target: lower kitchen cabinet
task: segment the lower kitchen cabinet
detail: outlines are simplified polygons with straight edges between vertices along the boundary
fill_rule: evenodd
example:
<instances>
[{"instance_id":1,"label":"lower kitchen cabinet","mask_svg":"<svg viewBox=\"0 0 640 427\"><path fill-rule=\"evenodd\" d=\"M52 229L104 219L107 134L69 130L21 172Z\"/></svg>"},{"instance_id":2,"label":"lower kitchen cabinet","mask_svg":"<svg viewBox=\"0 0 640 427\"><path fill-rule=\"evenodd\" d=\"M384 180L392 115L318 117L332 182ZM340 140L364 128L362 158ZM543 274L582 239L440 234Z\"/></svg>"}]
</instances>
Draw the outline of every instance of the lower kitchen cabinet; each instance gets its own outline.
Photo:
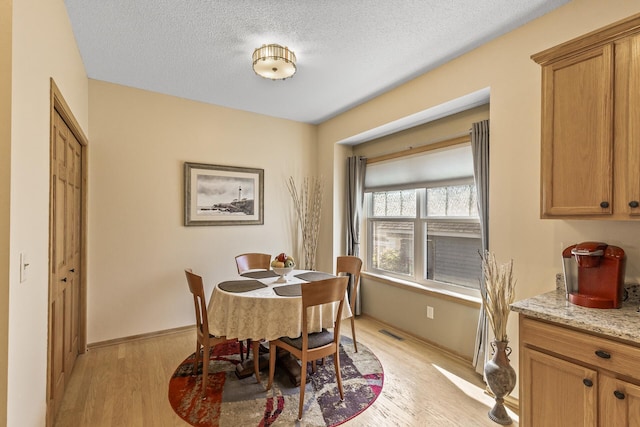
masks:
<instances>
[{"instance_id":1,"label":"lower kitchen cabinet","mask_svg":"<svg viewBox=\"0 0 640 427\"><path fill-rule=\"evenodd\" d=\"M561 426L621 426L640 427L640 347L563 326L534 319L520 314L520 425L525 427L534 426L546 427Z\"/></svg>"},{"instance_id":2,"label":"lower kitchen cabinet","mask_svg":"<svg viewBox=\"0 0 640 427\"><path fill-rule=\"evenodd\" d=\"M640 386L631 383L623 380L617 379L613 376L602 374L599 380L599 404L601 412L600 422L600 426L605 427L612 427L625 426L636 427L640 426Z\"/></svg>"}]
</instances>

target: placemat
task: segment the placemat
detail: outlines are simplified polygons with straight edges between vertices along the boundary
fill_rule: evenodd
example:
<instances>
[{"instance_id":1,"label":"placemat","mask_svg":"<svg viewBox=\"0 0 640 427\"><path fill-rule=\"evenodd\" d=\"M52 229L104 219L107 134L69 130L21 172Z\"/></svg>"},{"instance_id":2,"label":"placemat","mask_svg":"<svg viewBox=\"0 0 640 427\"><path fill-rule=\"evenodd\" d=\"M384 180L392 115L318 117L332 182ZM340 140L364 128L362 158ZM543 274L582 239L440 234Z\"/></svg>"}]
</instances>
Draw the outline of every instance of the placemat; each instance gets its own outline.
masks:
<instances>
[{"instance_id":1,"label":"placemat","mask_svg":"<svg viewBox=\"0 0 640 427\"><path fill-rule=\"evenodd\" d=\"M239 293L246 292L262 288L268 286L256 280L235 280L233 281L228 281L222 282L217 286L221 289L228 292Z\"/></svg>"},{"instance_id":2,"label":"placemat","mask_svg":"<svg viewBox=\"0 0 640 427\"><path fill-rule=\"evenodd\" d=\"M280 296L288 297L301 296L301 288L300 284L293 284L289 285L285 285L272 288L276 294Z\"/></svg>"},{"instance_id":3,"label":"placemat","mask_svg":"<svg viewBox=\"0 0 640 427\"><path fill-rule=\"evenodd\" d=\"M318 281L336 277L336 276L328 273L311 271L312 272L307 272L296 275L295 277L308 282Z\"/></svg>"},{"instance_id":4,"label":"placemat","mask_svg":"<svg viewBox=\"0 0 640 427\"><path fill-rule=\"evenodd\" d=\"M265 278L278 277L279 275L272 270L268 270L264 271L254 271L248 272L241 274L242 277L246 277L254 279L261 279Z\"/></svg>"}]
</instances>

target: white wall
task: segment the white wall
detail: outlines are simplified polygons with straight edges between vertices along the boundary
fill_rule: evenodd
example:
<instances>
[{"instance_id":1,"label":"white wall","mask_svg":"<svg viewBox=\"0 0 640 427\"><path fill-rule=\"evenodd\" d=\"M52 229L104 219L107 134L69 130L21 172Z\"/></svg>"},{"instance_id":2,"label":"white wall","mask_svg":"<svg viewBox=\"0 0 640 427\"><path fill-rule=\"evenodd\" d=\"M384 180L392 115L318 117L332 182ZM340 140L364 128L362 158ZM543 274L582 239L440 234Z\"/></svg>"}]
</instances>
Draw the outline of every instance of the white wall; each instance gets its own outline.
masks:
<instances>
[{"instance_id":1,"label":"white wall","mask_svg":"<svg viewBox=\"0 0 640 427\"><path fill-rule=\"evenodd\" d=\"M11 176L10 298L9 331L8 412L7 426L42 426L45 420L46 398L48 282L49 195L50 78L53 77L83 130L88 133L88 80L73 36L63 0L21 0L13 3L13 54ZM23 251L28 253L30 263L27 282L19 283L19 254Z\"/></svg>"},{"instance_id":2,"label":"white wall","mask_svg":"<svg viewBox=\"0 0 640 427\"><path fill-rule=\"evenodd\" d=\"M291 253L297 256L293 239L296 225L286 181L291 176L300 177L313 175L315 170L316 136L315 126L200 103L93 80L90 80L90 104L89 211L88 342L92 343L193 324L193 308L184 276L184 268L192 268L204 277L207 296L214 284L236 272L234 256L246 252ZM184 161L264 169L264 225L214 226L183 227L183 165Z\"/></svg>"},{"instance_id":3,"label":"white wall","mask_svg":"<svg viewBox=\"0 0 640 427\"><path fill-rule=\"evenodd\" d=\"M561 271L560 248L572 242L587 240L601 240L623 247L628 253L627 274L629 280L640 280L640 224L633 222L540 220L539 216L541 77L540 67L530 59L530 55L639 12L640 2L627 0L575 0L556 10L375 99L320 125L319 148L323 153L332 152L337 141L488 87L491 91L490 124L491 141L490 248L499 260L514 259L514 275L517 279L517 300L553 289L555 285L555 274ZM512 348L518 346L517 317L512 314L508 330ZM339 224L333 224L334 239L339 239ZM516 351L510 359L517 369L518 355ZM335 170L336 181L343 179L341 170ZM331 167L334 161L319 167Z\"/></svg>"}]
</instances>

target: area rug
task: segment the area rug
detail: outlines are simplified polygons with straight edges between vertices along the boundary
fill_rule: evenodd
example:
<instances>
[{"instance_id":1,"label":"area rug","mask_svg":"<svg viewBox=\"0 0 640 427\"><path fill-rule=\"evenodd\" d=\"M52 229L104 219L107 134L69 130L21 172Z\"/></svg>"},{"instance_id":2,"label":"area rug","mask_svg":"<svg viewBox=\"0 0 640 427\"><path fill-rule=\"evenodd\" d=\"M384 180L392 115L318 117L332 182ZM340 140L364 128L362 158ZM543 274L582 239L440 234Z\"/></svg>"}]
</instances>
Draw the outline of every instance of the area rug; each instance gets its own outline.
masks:
<instances>
[{"instance_id":1,"label":"area rug","mask_svg":"<svg viewBox=\"0 0 640 427\"><path fill-rule=\"evenodd\" d=\"M384 376L382 366L374 354L363 343L358 343L358 353L354 353L351 339L343 336L340 351L340 360L345 400L340 400L332 357L328 357L323 365L318 364L316 372L309 375L305 391L305 401L302 421L298 422L299 386L294 386L287 375L277 368L272 390L265 391L268 380L268 369L261 371L261 384L257 383L254 376L240 379L235 375L235 366L240 363L239 346L236 342L220 345L211 350L206 400L201 399L201 380L202 364L198 365L198 376L193 375L194 353L180 364L169 381L169 400L175 412L189 424L200 427L227 426L337 426L357 416L373 403L382 390Z\"/></svg>"}]
</instances>

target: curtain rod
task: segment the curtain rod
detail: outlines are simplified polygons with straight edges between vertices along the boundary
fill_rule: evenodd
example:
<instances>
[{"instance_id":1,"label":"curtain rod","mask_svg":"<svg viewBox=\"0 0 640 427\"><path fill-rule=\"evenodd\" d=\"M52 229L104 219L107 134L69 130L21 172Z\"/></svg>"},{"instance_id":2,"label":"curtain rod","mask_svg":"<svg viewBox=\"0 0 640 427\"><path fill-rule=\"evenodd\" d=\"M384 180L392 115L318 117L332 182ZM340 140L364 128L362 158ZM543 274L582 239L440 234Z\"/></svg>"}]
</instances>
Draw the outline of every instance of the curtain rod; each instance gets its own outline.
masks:
<instances>
[{"instance_id":1,"label":"curtain rod","mask_svg":"<svg viewBox=\"0 0 640 427\"><path fill-rule=\"evenodd\" d=\"M373 157L367 159L367 164L370 164L392 159L399 158L425 152L470 142L471 140L470 135L464 135L462 136L453 138L435 143L424 145L417 147L410 147L407 149L402 151L379 156Z\"/></svg>"}]
</instances>

